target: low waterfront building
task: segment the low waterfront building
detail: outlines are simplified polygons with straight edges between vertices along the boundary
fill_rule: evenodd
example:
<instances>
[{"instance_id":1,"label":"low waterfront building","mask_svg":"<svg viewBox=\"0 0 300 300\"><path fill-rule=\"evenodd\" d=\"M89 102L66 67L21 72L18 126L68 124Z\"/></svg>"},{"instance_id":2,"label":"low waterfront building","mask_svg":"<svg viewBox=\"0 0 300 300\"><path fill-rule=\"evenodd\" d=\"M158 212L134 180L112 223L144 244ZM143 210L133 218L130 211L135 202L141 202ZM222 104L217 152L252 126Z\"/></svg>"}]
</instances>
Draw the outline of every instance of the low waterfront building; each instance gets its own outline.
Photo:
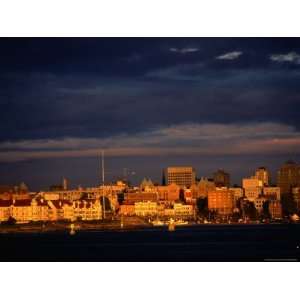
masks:
<instances>
[{"instance_id":1,"label":"low waterfront building","mask_svg":"<svg viewBox=\"0 0 300 300\"><path fill-rule=\"evenodd\" d=\"M185 217L190 216L190 217L194 215L194 209L193 205L187 205L180 203L176 203L175 202L174 207L175 216L181 217Z\"/></svg>"},{"instance_id":2,"label":"low waterfront building","mask_svg":"<svg viewBox=\"0 0 300 300\"><path fill-rule=\"evenodd\" d=\"M170 217L174 218L175 216L175 212L174 208L165 208L164 210L164 214L166 217Z\"/></svg>"},{"instance_id":3,"label":"low waterfront building","mask_svg":"<svg viewBox=\"0 0 300 300\"><path fill-rule=\"evenodd\" d=\"M135 192L124 193L125 204L133 204L137 202L157 202L158 200L158 193L156 192L142 192L139 191Z\"/></svg>"},{"instance_id":4,"label":"low waterfront building","mask_svg":"<svg viewBox=\"0 0 300 300\"><path fill-rule=\"evenodd\" d=\"M120 214L126 216L131 216L135 215L135 205L129 204L124 204L120 205Z\"/></svg>"},{"instance_id":5,"label":"low waterfront building","mask_svg":"<svg viewBox=\"0 0 300 300\"><path fill-rule=\"evenodd\" d=\"M52 221L57 221L64 220L65 216L63 205L67 205L71 206L71 204L69 201L65 200L55 201L49 201L51 200L47 201L47 202L49 206L49 220Z\"/></svg>"},{"instance_id":6,"label":"low waterfront building","mask_svg":"<svg viewBox=\"0 0 300 300\"><path fill-rule=\"evenodd\" d=\"M3 200L1 201L0 202L0 222L3 222L8 220L11 215L11 208L13 203L12 200Z\"/></svg>"},{"instance_id":7,"label":"low waterfront building","mask_svg":"<svg viewBox=\"0 0 300 300\"><path fill-rule=\"evenodd\" d=\"M135 202L134 206L135 208L135 215L140 216L153 216L157 215L158 204L155 202L148 201L144 202Z\"/></svg>"},{"instance_id":8,"label":"low waterfront building","mask_svg":"<svg viewBox=\"0 0 300 300\"><path fill-rule=\"evenodd\" d=\"M74 218L76 219L85 220L98 220L102 219L102 207L99 200L94 199L94 200L87 201L85 200L81 201L77 201L73 203L74 214Z\"/></svg>"},{"instance_id":9,"label":"low waterfront building","mask_svg":"<svg viewBox=\"0 0 300 300\"><path fill-rule=\"evenodd\" d=\"M100 203L100 200L92 199L72 201L66 200L55 200L53 201L44 199L44 195L36 194L33 198L22 200L0 200L0 222L7 221L11 217L15 219L17 223L24 223L40 221L53 221L66 220L71 221L79 218L82 220L98 220L102 219L102 207Z\"/></svg>"},{"instance_id":10,"label":"low waterfront building","mask_svg":"<svg viewBox=\"0 0 300 300\"><path fill-rule=\"evenodd\" d=\"M48 221L49 219L49 207L47 202L43 199L34 199L31 201L32 213L32 221Z\"/></svg>"},{"instance_id":11,"label":"low waterfront building","mask_svg":"<svg viewBox=\"0 0 300 300\"><path fill-rule=\"evenodd\" d=\"M17 222L18 223L27 223L31 221L32 221L32 211L31 200L29 199L25 200L23 200L13 201L12 209L11 213L13 214L11 215Z\"/></svg>"}]
</instances>

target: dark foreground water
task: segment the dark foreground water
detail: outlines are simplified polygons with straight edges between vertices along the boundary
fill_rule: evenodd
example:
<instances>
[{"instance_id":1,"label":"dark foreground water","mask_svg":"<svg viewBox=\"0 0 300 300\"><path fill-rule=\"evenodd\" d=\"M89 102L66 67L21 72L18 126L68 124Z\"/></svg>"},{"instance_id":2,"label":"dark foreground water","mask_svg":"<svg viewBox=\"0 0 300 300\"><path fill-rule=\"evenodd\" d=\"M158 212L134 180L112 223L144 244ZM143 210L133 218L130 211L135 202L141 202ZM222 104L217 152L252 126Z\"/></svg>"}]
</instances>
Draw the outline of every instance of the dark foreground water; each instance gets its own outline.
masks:
<instances>
[{"instance_id":1,"label":"dark foreground water","mask_svg":"<svg viewBox=\"0 0 300 300\"><path fill-rule=\"evenodd\" d=\"M65 232L0 234L0 261L265 261L281 260L286 261L292 261L300 259L300 225L206 225L191 227L177 227L175 232L169 232L163 228L155 228L132 231L78 231L74 237Z\"/></svg>"}]
</instances>

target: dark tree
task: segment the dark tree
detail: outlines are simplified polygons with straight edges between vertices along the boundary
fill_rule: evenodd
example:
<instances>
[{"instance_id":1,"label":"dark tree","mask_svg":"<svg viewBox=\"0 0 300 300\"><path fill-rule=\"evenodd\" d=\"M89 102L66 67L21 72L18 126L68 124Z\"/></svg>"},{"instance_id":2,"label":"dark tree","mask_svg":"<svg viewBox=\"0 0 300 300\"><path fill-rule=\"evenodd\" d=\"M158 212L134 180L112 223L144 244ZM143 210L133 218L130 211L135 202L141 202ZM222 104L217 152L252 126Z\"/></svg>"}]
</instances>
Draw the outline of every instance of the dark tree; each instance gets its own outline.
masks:
<instances>
[{"instance_id":1,"label":"dark tree","mask_svg":"<svg viewBox=\"0 0 300 300\"><path fill-rule=\"evenodd\" d=\"M235 206L236 204L236 209L237 207L240 211L242 208L242 198L239 198L236 202Z\"/></svg>"},{"instance_id":2,"label":"dark tree","mask_svg":"<svg viewBox=\"0 0 300 300\"><path fill-rule=\"evenodd\" d=\"M208 216L208 199L206 198L198 198L196 203L199 215L206 217Z\"/></svg>"},{"instance_id":3,"label":"dark tree","mask_svg":"<svg viewBox=\"0 0 300 300\"><path fill-rule=\"evenodd\" d=\"M180 189L179 196L180 201L185 202L184 190L182 189Z\"/></svg>"},{"instance_id":4,"label":"dark tree","mask_svg":"<svg viewBox=\"0 0 300 300\"><path fill-rule=\"evenodd\" d=\"M118 193L117 195L118 203L121 204L124 202L124 193Z\"/></svg>"},{"instance_id":5,"label":"dark tree","mask_svg":"<svg viewBox=\"0 0 300 300\"><path fill-rule=\"evenodd\" d=\"M7 221L3 222L4 224L9 225L15 225L16 223L16 219L10 216Z\"/></svg>"},{"instance_id":6,"label":"dark tree","mask_svg":"<svg viewBox=\"0 0 300 300\"><path fill-rule=\"evenodd\" d=\"M244 202L244 211L245 215L251 219L251 220L255 220L257 217L257 213L254 203L250 201L246 201L248 202Z\"/></svg>"},{"instance_id":7,"label":"dark tree","mask_svg":"<svg viewBox=\"0 0 300 300\"><path fill-rule=\"evenodd\" d=\"M268 218L270 219L271 217L269 209L269 202L268 200L264 202L263 205L263 209L262 214L264 218Z\"/></svg>"},{"instance_id":8,"label":"dark tree","mask_svg":"<svg viewBox=\"0 0 300 300\"><path fill-rule=\"evenodd\" d=\"M166 186L166 179L165 175L165 171L163 168L162 173L162 186Z\"/></svg>"},{"instance_id":9,"label":"dark tree","mask_svg":"<svg viewBox=\"0 0 300 300\"><path fill-rule=\"evenodd\" d=\"M104 203L105 207L105 211L109 211L113 209L111 209L111 204L109 199L106 197L100 197L101 205L103 206Z\"/></svg>"},{"instance_id":10,"label":"dark tree","mask_svg":"<svg viewBox=\"0 0 300 300\"><path fill-rule=\"evenodd\" d=\"M234 222L238 222L239 219L241 219L241 214L239 210L239 212L235 211L232 215L232 221Z\"/></svg>"},{"instance_id":11,"label":"dark tree","mask_svg":"<svg viewBox=\"0 0 300 300\"><path fill-rule=\"evenodd\" d=\"M81 192L80 199L80 200L84 200L88 199L88 194L86 192Z\"/></svg>"},{"instance_id":12,"label":"dark tree","mask_svg":"<svg viewBox=\"0 0 300 300\"><path fill-rule=\"evenodd\" d=\"M283 215L285 216L289 216L297 212L297 207L296 203L293 199L292 195L288 194L283 194L281 200Z\"/></svg>"}]
</instances>

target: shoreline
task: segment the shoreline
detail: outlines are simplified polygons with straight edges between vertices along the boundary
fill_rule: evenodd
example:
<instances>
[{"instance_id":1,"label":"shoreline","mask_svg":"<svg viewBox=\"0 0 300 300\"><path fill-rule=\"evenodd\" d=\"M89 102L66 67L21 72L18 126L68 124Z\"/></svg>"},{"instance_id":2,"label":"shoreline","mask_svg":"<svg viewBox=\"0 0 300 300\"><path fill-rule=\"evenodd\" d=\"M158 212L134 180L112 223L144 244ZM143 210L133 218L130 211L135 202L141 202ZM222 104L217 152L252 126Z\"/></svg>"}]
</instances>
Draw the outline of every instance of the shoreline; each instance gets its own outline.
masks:
<instances>
[{"instance_id":1,"label":"shoreline","mask_svg":"<svg viewBox=\"0 0 300 300\"><path fill-rule=\"evenodd\" d=\"M120 221L111 223L75 223L75 232L82 232L105 231L109 232L120 231L138 231L143 230L154 229L167 230L168 227L166 225L158 226L153 226L152 224L146 223L132 224L134 223L125 224L121 228ZM40 224L27 224L5 225L0 225L0 233L1 235L18 233L22 234L41 233L39 234L47 233L51 233L70 232L71 228L70 229L71 222L69 223L58 223L48 224L44 226ZM208 224L200 223L202 224L193 223L185 225L177 225L176 229L184 228L207 227L237 227L241 228L246 227L254 227L287 226L296 226L300 224L294 223L281 223L269 223L268 224L262 223L212 223Z\"/></svg>"}]
</instances>

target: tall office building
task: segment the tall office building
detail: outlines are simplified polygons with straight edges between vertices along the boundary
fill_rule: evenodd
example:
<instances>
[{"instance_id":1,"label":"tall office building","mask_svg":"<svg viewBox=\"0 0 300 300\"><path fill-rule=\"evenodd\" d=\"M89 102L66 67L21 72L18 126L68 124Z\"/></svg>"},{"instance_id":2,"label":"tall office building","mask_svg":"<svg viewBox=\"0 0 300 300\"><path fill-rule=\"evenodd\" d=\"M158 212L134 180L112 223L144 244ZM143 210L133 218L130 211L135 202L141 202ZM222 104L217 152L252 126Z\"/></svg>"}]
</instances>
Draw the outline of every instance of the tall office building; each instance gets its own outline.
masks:
<instances>
[{"instance_id":1,"label":"tall office building","mask_svg":"<svg viewBox=\"0 0 300 300\"><path fill-rule=\"evenodd\" d=\"M193 184L195 183L196 177L196 173L194 168L190 167L168 167L167 170L167 183L168 185L172 183L174 183L181 187L189 187Z\"/></svg>"},{"instance_id":2,"label":"tall office building","mask_svg":"<svg viewBox=\"0 0 300 300\"><path fill-rule=\"evenodd\" d=\"M277 186L281 188L280 189L281 194L291 194L292 192L292 188L295 187L300 186L300 166L295 163L295 162L291 161L287 161L280 169L277 174Z\"/></svg>"},{"instance_id":3,"label":"tall office building","mask_svg":"<svg viewBox=\"0 0 300 300\"><path fill-rule=\"evenodd\" d=\"M62 187L63 185L63 190L67 190L68 188L68 182L66 178L63 178L63 182Z\"/></svg>"},{"instance_id":4,"label":"tall office building","mask_svg":"<svg viewBox=\"0 0 300 300\"><path fill-rule=\"evenodd\" d=\"M270 176L268 170L264 167L259 167L256 171L254 177L262 182L264 186L268 186L269 184Z\"/></svg>"},{"instance_id":5,"label":"tall office building","mask_svg":"<svg viewBox=\"0 0 300 300\"><path fill-rule=\"evenodd\" d=\"M262 193L263 182L260 180L254 177L249 177L251 178L243 178L242 181L242 186L244 190L244 194L246 198L247 199L251 201L255 201Z\"/></svg>"},{"instance_id":6,"label":"tall office building","mask_svg":"<svg viewBox=\"0 0 300 300\"><path fill-rule=\"evenodd\" d=\"M218 171L213 174L214 182L217 188L218 187L229 187L230 185L230 177L229 173L228 173L223 170L219 169Z\"/></svg>"}]
</instances>

